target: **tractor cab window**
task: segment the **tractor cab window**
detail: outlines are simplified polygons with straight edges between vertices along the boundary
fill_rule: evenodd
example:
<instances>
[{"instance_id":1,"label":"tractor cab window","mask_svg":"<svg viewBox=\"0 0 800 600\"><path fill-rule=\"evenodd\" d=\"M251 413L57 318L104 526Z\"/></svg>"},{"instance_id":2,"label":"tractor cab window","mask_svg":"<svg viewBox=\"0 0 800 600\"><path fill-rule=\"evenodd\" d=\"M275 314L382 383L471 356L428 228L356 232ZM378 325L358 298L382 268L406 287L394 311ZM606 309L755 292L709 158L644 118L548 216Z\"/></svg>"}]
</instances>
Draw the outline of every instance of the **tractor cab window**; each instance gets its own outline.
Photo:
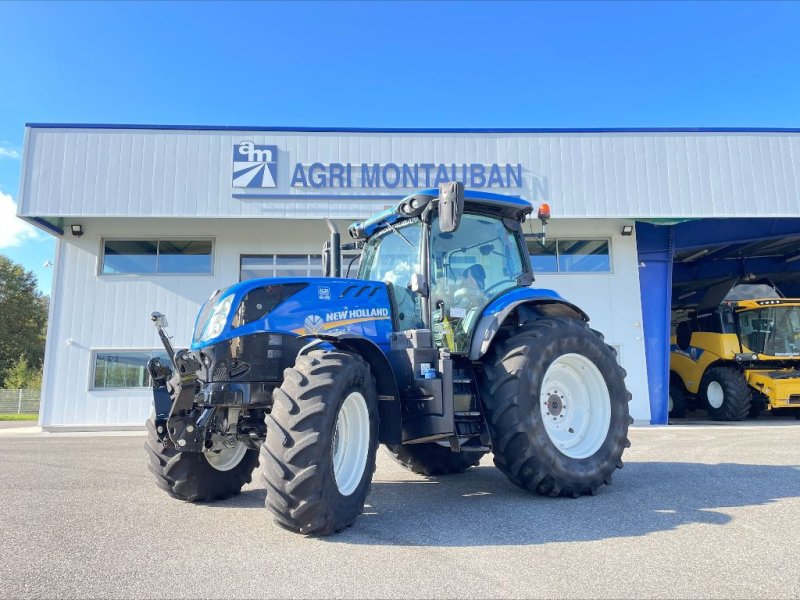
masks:
<instances>
[{"instance_id":1,"label":"tractor cab window","mask_svg":"<svg viewBox=\"0 0 800 600\"><path fill-rule=\"evenodd\" d=\"M481 215L464 214L457 230L451 233L440 232L438 219L433 220L431 232L431 290L432 328L437 345L458 353L468 352L472 330L484 307L496 296L506 290L517 286L518 277L525 272L521 250L515 233L507 228L500 219Z\"/></svg>"},{"instance_id":2,"label":"tractor cab window","mask_svg":"<svg viewBox=\"0 0 800 600\"><path fill-rule=\"evenodd\" d=\"M423 327L420 297L409 288L413 273L421 273L420 261L421 241L421 225L418 219L404 223L395 224L392 228L387 228L370 238L364 250L359 269L359 279L381 281L390 284L390 292L394 305L395 329L405 330Z\"/></svg>"},{"instance_id":3,"label":"tractor cab window","mask_svg":"<svg viewBox=\"0 0 800 600\"><path fill-rule=\"evenodd\" d=\"M748 310L737 313L739 324L740 341L747 350L761 354L773 356L800 356L800 307L794 306L777 306L762 309Z\"/></svg>"}]
</instances>

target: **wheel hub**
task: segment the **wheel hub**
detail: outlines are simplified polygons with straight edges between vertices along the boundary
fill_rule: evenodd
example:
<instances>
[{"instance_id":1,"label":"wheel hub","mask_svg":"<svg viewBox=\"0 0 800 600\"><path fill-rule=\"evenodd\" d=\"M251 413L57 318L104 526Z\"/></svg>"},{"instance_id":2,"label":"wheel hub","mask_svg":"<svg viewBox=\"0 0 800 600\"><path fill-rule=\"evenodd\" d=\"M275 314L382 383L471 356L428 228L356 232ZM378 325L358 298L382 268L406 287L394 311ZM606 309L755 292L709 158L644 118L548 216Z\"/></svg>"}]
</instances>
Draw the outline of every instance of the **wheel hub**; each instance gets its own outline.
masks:
<instances>
[{"instance_id":1,"label":"wheel hub","mask_svg":"<svg viewBox=\"0 0 800 600\"><path fill-rule=\"evenodd\" d=\"M550 393L546 402L547 414L555 418L563 417L562 412L565 408L565 405L563 401L563 396L557 391Z\"/></svg>"},{"instance_id":2,"label":"wheel hub","mask_svg":"<svg viewBox=\"0 0 800 600\"><path fill-rule=\"evenodd\" d=\"M610 428L611 404L609 392L603 376L595 364L585 356L577 353L570 353L558 357L547 369L541 386L540 405L543 425L550 440L561 453L571 458L580 459L592 456L603 444Z\"/></svg>"},{"instance_id":3,"label":"wheel hub","mask_svg":"<svg viewBox=\"0 0 800 600\"><path fill-rule=\"evenodd\" d=\"M358 392L352 392L345 399L338 413L331 441L331 448L334 476L335 481L340 493L344 496L352 494L357 488L361 481L366 466L370 437L370 423L369 414L364 396Z\"/></svg>"}]
</instances>

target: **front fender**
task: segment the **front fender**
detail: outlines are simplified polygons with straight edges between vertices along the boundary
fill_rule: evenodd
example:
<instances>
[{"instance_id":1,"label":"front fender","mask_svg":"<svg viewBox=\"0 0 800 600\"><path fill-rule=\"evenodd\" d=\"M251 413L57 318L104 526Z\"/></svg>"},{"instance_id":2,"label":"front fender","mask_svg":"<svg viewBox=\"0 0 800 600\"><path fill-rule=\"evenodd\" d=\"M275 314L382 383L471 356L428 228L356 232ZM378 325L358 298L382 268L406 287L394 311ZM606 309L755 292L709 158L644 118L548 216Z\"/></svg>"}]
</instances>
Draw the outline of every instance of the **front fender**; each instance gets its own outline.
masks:
<instances>
[{"instance_id":1,"label":"front fender","mask_svg":"<svg viewBox=\"0 0 800 600\"><path fill-rule=\"evenodd\" d=\"M469 356L470 360L478 360L488 351L496 334L509 315L515 310L523 306L530 307L534 313L540 316L559 316L573 318L589 322L589 317L585 312L575 305L563 299L557 292L548 289L538 288L520 287L512 290L495 298L484 309L473 333Z\"/></svg>"},{"instance_id":2,"label":"front fender","mask_svg":"<svg viewBox=\"0 0 800 600\"><path fill-rule=\"evenodd\" d=\"M380 421L379 432L379 438L382 443L398 444L402 442L400 395L395 374L388 359L381 348L370 339L356 334L348 333L318 333L300 337L309 339L309 343L301 349L300 354L305 354L322 345L329 344L340 350L357 354L363 358L369 365L376 382L379 398L378 404Z\"/></svg>"}]
</instances>

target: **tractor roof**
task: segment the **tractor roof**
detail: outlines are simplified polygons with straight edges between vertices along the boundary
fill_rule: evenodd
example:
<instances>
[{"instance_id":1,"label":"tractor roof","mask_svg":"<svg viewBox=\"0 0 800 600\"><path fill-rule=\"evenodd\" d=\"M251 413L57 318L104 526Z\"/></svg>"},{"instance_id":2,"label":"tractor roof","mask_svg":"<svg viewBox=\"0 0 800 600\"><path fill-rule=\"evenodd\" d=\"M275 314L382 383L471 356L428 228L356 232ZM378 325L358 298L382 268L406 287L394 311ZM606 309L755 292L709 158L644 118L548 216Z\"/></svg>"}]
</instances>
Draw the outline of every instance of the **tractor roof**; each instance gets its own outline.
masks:
<instances>
[{"instance_id":1,"label":"tractor roof","mask_svg":"<svg viewBox=\"0 0 800 600\"><path fill-rule=\"evenodd\" d=\"M501 217L522 221L524 217L532 212L532 207L530 203L518 197L466 189L464 193L464 208L466 212L480 212L492 214ZM353 223L349 229L351 237L358 239L369 237L387 225L414 215L409 215L408 208L410 203L414 203L415 207L424 206L439 198L439 189L426 189L407 196L394 207L377 214L362 222Z\"/></svg>"}]
</instances>

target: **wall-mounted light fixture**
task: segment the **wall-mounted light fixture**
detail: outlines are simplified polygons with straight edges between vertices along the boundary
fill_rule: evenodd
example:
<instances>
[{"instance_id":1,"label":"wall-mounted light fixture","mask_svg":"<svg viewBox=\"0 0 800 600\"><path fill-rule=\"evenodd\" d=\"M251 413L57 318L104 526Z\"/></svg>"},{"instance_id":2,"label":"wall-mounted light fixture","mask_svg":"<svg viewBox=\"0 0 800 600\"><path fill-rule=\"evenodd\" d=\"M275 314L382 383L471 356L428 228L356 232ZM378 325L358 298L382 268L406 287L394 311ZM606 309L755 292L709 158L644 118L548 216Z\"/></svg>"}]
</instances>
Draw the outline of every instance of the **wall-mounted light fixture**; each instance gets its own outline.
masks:
<instances>
[{"instance_id":1,"label":"wall-mounted light fixture","mask_svg":"<svg viewBox=\"0 0 800 600\"><path fill-rule=\"evenodd\" d=\"M621 232L622 236L631 236L633 232L633 225L624 225Z\"/></svg>"},{"instance_id":2,"label":"wall-mounted light fixture","mask_svg":"<svg viewBox=\"0 0 800 600\"><path fill-rule=\"evenodd\" d=\"M78 237L82 236L84 232L83 231L82 226L79 224L72 224L71 227L71 232L73 236Z\"/></svg>"}]
</instances>

